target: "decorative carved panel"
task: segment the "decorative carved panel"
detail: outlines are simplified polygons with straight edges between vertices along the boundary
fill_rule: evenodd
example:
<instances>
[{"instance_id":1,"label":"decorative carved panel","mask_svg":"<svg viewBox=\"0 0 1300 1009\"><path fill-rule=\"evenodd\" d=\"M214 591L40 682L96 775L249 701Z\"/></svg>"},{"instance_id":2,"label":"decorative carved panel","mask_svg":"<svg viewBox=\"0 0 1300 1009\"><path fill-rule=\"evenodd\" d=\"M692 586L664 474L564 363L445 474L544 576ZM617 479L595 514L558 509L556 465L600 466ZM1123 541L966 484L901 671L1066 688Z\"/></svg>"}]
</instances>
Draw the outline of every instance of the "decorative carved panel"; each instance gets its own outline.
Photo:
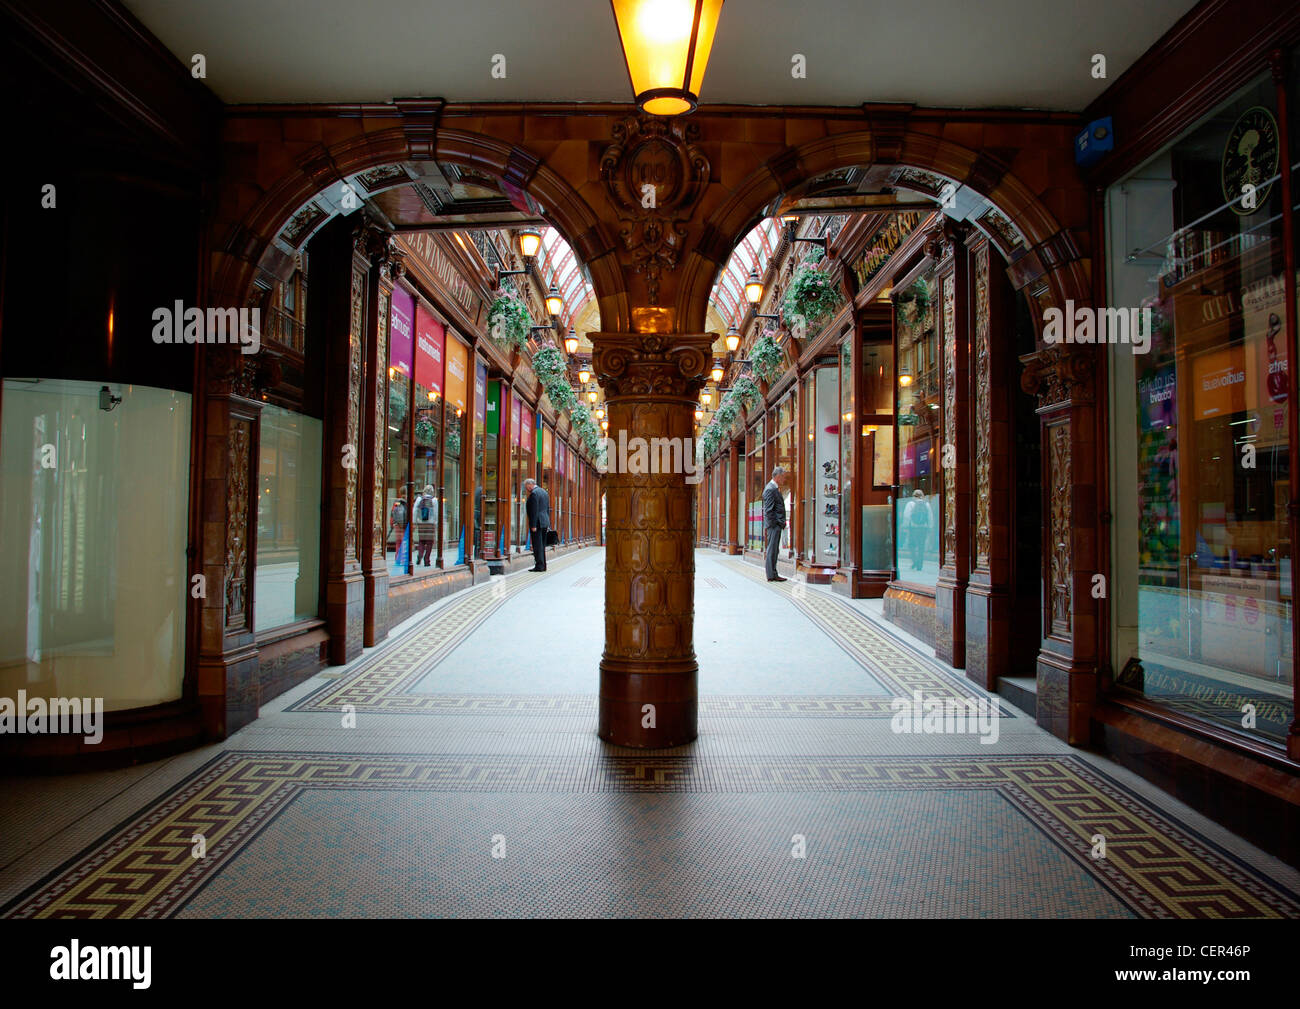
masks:
<instances>
[{"instance_id":1,"label":"decorative carved panel","mask_svg":"<svg viewBox=\"0 0 1300 1009\"><path fill-rule=\"evenodd\" d=\"M1021 386L1025 392L1036 397L1039 412L1072 404L1086 404L1094 401L1097 358L1096 350L1088 345L1065 345L1057 344L1021 357L1025 369L1021 377Z\"/></svg>"},{"instance_id":2,"label":"decorative carved panel","mask_svg":"<svg viewBox=\"0 0 1300 1009\"><path fill-rule=\"evenodd\" d=\"M362 346L364 335L364 316L366 289L366 272L355 264L352 269L351 306L349 332L349 368L346 447L351 446L354 465L346 469L345 561L358 560L358 468L354 461L358 458L362 361Z\"/></svg>"},{"instance_id":3,"label":"decorative carved panel","mask_svg":"<svg viewBox=\"0 0 1300 1009\"><path fill-rule=\"evenodd\" d=\"M674 118L634 116L613 126L613 143L601 155L600 169L610 202L620 221L620 236L637 272L646 274L649 304L658 305L659 278L662 271L675 268L687 232L680 224L688 220L710 175L710 162L694 142L699 139L699 124Z\"/></svg>"},{"instance_id":4,"label":"decorative carved panel","mask_svg":"<svg viewBox=\"0 0 1300 1009\"><path fill-rule=\"evenodd\" d=\"M975 567L988 569L990 547L991 445L990 387L992 379L990 364L991 355L989 305L989 245L982 242L975 254L975 423L974 436L975 482Z\"/></svg>"},{"instance_id":5,"label":"decorative carved panel","mask_svg":"<svg viewBox=\"0 0 1300 1009\"><path fill-rule=\"evenodd\" d=\"M942 341L944 365L944 414L943 421L944 439L939 458L943 473L944 503L944 551L943 564L956 563L957 513L957 470L955 465L944 465L945 459L957 445L957 335L955 331L955 277L950 273L942 277Z\"/></svg>"},{"instance_id":6,"label":"decorative carved panel","mask_svg":"<svg viewBox=\"0 0 1300 1009\"><path fill-rule=\"evenodd\" d=\"M231 417L227 452L225 574L225 627L228 632L244 630L249 626L249 615L246 604L249 556L247 538L248 529L252 432L252 423L247 419Z\"/></svg>"},{"instance_id":7,"label":"decorative carved panel","mask_svg":"<svg viewBox=\"0 0 1300 1009\"><path fill-rule=\"evenodd\" d=\"M1071 538L1072 530L1072 453L1070 424L1066 422L1049 427L1047 484L1050 489L1049 502L1049 530L1050 544L1048 585L1050 628L1051 634L1067 637L1071 634L1072 572Z\"/></svg>"}]
</instances>

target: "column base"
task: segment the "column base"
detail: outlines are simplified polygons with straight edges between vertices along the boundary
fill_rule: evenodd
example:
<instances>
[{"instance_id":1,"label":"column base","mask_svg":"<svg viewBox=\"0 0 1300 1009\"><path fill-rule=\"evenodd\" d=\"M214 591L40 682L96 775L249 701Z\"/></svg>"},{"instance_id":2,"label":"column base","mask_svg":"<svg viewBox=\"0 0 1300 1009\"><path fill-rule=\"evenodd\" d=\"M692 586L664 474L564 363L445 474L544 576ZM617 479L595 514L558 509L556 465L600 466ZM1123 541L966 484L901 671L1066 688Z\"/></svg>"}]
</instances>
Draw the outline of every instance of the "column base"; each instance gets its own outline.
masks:
<instances>
[{"instance_id":1,"label":"column base","mask_svg":"<svg viewBox=\"0 0 1300 1009\"><path fill-rule=\"evenodd\" d=\"M692 660L687 667L651 672L633 671L610 660L602 660L598 728L598 737L614 745L638 748L669 748L692 742L698 736L697 664ZM645 725L652 713L645 710L646 705L653 705L653 727ZM653 667L653 663L636 663L642 670Z\"/></svg>"}]
</instances>

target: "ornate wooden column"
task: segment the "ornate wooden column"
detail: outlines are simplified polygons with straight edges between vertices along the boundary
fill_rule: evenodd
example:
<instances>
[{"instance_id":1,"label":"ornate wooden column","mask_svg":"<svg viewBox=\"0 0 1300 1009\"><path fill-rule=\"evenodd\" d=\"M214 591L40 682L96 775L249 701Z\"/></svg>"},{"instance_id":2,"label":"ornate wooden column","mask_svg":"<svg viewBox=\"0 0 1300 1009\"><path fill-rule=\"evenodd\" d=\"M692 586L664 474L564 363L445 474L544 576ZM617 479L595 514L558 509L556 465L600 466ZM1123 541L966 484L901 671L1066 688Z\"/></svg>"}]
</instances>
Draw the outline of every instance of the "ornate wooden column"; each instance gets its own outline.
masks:
<instances>
[{"instance_id":1,"label":"ornate wooden column","mask_svg":"<svg viewBox=\"0 0 1300 1009\"><path fill-rule=\"evenodd\" d=\"M942 482L943 515L940 568L935 593L935 657L959 669L966 664L966 594L970 565L970 449L969 312L967 251L958 232L946 225L927 240L927 254L940 265L937 276L939 343L943 380L943 437L938 457Z\"/></svg>"},{"instance_id":2,"label":"ornate wooden column","mask_svg":"<svg viewBox=\"0 0 1300 1009\"><path fill-rule=\"evenodd\" d=\"M694 408L709 365L713 335L592 333L594 374L605 391L614 446L625 431L629 446L626 460L612 452L605 480L607 519L606 582L606 643L600 666L599 737L617 745L654 748L677 746L697 736L697 662L693 647L695 485L687 483L683 466L676 472L641 472L632 438L646 439L645 459L656 455L654 438L676 443L681 453L694 451Z\"/></svg>"},{"instance_id":3,"label":"ornate wooden column","mask_svg":"<svg viewBox=\"0 0 1300 1009\"><path fill-rule=\"evenodd\" d=\"M1005 388L1013 337L1010 328L1009 289L993 256L993 249L986 238L978 237L971 249L973 307L971 361L973 503L970 581L966 593L966 676L987 689L995 689L997 677L1009 674L1011 655L1012 502L1013 486L1012 405L1013 390Z\"/></svg>"},{"instance_id":4,"label":"ornate wooden column","mask_svg":"<svg viewBox=\"0 0 1300 1009\"><path fill-rule=\"evenodd\" d=\"M207 355L203 368L206 379L202 498L202 531L197 569L204 579L197 664L197 687L205 736L211 740L220 740L257 717L260 703L259 654L255 641L253 580L252 576L256 544L256 485L261 403L257 398L259 387L273 386L279 379L278 365L263 354L247 356L227 345L199 349Z\"/></svg>"},{"instance_id":5,"label":"ornate wooden column","mask_svg":"<svg viewBox=\"0 0 1300 1009\"><path fill-rule=\"evenodd\" d=\"M326 388L325 454L321 473L325 496L324 530L326 583L325 620L330 637L329 658L330 664L344 664L361 653L364 639L365 589L361 548L363 435L369 435L370 421L363 421L362 412L367 292L370 263L367 254L368 226L362 225L354 232L342 221L323 243L318 235L311 248L314 289L322 292Z\"/></svg>"},{"instance_id":6,"label":"ornate wooden column","mask_svg":"<svg viewBox=\"0 0 1300 1009\"><path fill-rule=\"evenodd\" d=\"M366 342L362 414L371 420L371 432L360 447L361 487L369 492L362 493L361 548L363 575L363 644L372 648L388 634L388 589L389 575L385 553L387 533L385 472L388 398L388 346L391 298L394 282L405 272L401 254L392 247L391 235L378 228L369 228L365 236L365 249L372 263L367 275L364 327Z\"/></svg>"},{"instance_id":7,"label":"ornate wooden column","mask_svg":"<svg viewBox=\"0 0 1300 1009\"><path fill-rule=\"evenodd\" d=\"M1097 684L1096 601L1091 596L1092 573L1096 570L1099 532L1096 503L1095 380L1098 354L1093 346L1056 344L1023 357L1022 389L1037 397L1042 436L1045 529L1043 545L1045 589L1044 634L1037 659L1037 723L1071 744L1087 743ZM1031 303L1046 296L1031 294Z\"/></svg>"}]
</instances>

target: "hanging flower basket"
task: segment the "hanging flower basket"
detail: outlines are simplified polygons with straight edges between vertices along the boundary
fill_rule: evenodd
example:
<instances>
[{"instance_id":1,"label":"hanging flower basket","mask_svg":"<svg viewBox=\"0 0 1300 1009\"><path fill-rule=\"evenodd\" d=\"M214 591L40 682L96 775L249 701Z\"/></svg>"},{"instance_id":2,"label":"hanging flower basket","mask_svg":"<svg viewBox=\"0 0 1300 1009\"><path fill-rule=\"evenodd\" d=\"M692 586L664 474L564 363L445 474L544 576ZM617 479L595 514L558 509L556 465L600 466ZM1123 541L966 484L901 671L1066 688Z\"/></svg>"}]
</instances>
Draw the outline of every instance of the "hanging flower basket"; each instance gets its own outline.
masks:
<instances>
[{"instance_id":1,"label":"hanging flower basket","mask_svg":"<svg viewBox=\"0 0 1300 1009\"><path fill-rule=\"evenodd\" d=\"M832 283L830 276L806 261L796 271L791 279L782 303L787 320L803 319L805 327L810 330L833 313L840 303L841 295L837 286Z\"/></svg>"},{"instance_id":2,"label":"hanging flower basket","mask_svg":"<svg viewBox=\"0 0 1300 1009\"><path fill-rule=\"evenodd\" d=\"M770 334L764 333L753 344L749 353L749 359L754 375L760 382L769 383L775 380L784 368L784 356L779 346Z\"/></svg>"},{"instance_id":3,"label":"hanging flower basket","mask_svg":"<svg viewBox=\"0 0 1300 1009\"><path fill-rule=\"evenodd\" d=\"M520 300L508 295L502 295L493 302L488 315L488 330L493 338L520 351L527 345L531 329L531 320L526 307Z\"/></svg>"}]
</instances>

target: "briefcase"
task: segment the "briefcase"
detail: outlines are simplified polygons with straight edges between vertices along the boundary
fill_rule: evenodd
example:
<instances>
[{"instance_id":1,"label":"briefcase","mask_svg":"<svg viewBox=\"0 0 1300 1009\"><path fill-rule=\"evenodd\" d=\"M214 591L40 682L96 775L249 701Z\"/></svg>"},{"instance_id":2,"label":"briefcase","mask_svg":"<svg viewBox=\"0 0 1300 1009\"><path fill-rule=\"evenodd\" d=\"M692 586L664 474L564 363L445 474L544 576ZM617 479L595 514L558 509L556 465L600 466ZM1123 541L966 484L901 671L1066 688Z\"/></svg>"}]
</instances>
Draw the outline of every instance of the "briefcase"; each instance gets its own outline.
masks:
<instances>
[{"instance_id":1,"label":"briefcase","mask_svg":"<svg viewBox=\"0 0 1300 1009\"><path fill-rule=\"evenodd\" d=\"M559 540L558 533L555 529L547 529L546 534L546 546L553 546L557 544Z\"/></svg>"}]
</instances>

